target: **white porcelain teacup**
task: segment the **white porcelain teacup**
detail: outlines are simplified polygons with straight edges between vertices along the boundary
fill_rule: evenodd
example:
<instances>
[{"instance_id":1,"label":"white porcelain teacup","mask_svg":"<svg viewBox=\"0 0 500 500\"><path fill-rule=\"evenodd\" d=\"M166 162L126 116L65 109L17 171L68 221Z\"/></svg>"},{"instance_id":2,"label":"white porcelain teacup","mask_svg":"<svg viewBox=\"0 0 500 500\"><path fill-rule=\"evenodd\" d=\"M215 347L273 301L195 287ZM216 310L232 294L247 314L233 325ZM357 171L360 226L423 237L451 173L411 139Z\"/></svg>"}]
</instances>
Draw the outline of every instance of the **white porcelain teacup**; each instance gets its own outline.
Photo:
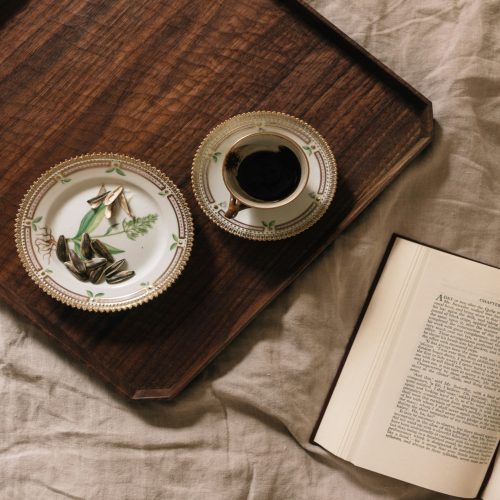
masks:
<instances>
[{"instance_id":1,"label":"white porcelain teacup","mask_svg":"<svg viewBox=\"0 0 500 500\"><path fill-rule=\"evenodd\" d=\"M223 161L223 180L230 194L230 201L225 215L229 218L234 218L240 210L247 208L271 209L284 206L292 202L299 196L306 186L309 175L309 165L307 157L300 145L288 137L272 132L258 132L246 136L240 139L230 148Z\"/></svg>"}]
</instances>

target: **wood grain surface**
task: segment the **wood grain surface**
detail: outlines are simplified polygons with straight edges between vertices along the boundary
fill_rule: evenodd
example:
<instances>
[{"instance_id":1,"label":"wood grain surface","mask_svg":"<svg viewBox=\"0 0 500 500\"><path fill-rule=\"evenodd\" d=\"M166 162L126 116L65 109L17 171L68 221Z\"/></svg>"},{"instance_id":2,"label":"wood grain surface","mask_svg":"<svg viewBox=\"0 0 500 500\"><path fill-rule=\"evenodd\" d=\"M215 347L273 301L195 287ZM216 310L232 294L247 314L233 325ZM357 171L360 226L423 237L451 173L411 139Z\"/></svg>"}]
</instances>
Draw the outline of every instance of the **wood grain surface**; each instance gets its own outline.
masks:
<instances>
[{"instance_id":1,"label":"wood grain surface","mask_svg":"<svg viewBox=\"0 0 500 500\"><path fill-rule=\"evenodd\" d=\"M256 0L165 0L161 1L103 0L34 0L0 2L0 207L3 217L0 233L1 276L0 297L121 392L131 398L174 397L271 300L293 280L338 235L431 139L433 113L429 102L309 8L298 1ZM78 311L60 304L40 291L23 270L14 248L13 225L20 198L42 171L63 160L87 152L115 152L143 159L163 170L179 185L193 212L196 234L192 258L180 280L159 298L135 310L107 315ZM300 236L280 242L264 243L240 240L212 225L195 202L190 183L190 167L196 148L211 128L234 114L260 109L286 112L308 121L324 135L337 157L340 181L335 200L323 220Z\"/></svg>"}]
</instances>

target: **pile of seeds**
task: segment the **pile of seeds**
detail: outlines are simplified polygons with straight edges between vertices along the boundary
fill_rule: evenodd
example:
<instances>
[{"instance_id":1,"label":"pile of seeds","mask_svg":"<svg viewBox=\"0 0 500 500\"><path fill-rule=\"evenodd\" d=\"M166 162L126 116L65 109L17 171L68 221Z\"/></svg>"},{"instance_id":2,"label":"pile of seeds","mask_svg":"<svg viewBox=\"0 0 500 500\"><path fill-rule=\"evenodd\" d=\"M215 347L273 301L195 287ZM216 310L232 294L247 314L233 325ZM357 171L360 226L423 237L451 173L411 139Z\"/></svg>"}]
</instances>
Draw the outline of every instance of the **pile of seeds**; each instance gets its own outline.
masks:
<instances>
[{"instance_id":1,"label":"pile of seeds","mask_svg":"<svg viewBox=\"0 0 500 500\"><path fill-rule=\"evenodd\" d=\"M124 270L127 264L126 260L122 259L115 262L113 257L104 243L97 239L91 239L88 233L84 233L81 238L80 245L81 254L83 258L80 258L77 253L69 248L67 240L64 235L59 236L57 243L56 252L58 258L75 277L81 281L89 281L94 284L102 283L104 279L109 284L115 284L123 282L133 277L136 273L131 270Z\"/></svg>"}]
</instances>

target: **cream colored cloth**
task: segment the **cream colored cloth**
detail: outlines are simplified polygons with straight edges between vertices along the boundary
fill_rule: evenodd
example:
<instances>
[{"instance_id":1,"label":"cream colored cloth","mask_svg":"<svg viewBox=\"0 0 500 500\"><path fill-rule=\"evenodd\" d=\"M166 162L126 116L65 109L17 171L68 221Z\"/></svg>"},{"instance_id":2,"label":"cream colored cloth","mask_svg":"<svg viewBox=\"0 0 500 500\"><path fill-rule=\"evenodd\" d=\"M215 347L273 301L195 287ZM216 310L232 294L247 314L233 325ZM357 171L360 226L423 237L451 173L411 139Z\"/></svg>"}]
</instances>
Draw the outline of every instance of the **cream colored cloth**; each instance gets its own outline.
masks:
<instances>
[{"instance_id":1,"label":"cream colored cloth","mask_svg":"<svg viewBox=\"0 0 500 500\"><path fill-rule=\"evenodd\" d=\"M0 306L0 499L228 499L413 499L442 498L434 493L354 467L307 442L390 235L397 232L500 267L500 3L496 0L480 1L316 0L312 4L333 22L432 100L437 124L434 145L409 166L346 233L243 332L175 402L127 402L107 388L6 307Z\"/></svg>"}]
</instances>

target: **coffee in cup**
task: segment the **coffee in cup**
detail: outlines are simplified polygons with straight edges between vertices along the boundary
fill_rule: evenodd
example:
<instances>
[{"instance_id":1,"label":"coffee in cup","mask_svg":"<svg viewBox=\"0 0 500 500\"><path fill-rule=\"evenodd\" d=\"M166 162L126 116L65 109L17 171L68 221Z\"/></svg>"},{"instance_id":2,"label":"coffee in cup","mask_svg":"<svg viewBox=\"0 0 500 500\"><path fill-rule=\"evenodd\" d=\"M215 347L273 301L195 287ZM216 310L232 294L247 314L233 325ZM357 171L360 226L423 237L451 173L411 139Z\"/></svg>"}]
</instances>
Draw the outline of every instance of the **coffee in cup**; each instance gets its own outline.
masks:
<instances>
[{"instance_id":1,"label":"coffee in cup","mask_svg":"<svg viewBox=\"0 0 500 500\"><path fill-rule=\"evenodd\" d=\"M223 167L223 179L230 193L230 202L225 215L229 218L234 218L240 210L251 207L264 209L280 207L290 203L299 196L307 183L309 172L309 166L307 158L300 145L289 138L276 133L259 132L244 137L236 142L230 149L224 158Z\"/></svg>"}]
</instances>

